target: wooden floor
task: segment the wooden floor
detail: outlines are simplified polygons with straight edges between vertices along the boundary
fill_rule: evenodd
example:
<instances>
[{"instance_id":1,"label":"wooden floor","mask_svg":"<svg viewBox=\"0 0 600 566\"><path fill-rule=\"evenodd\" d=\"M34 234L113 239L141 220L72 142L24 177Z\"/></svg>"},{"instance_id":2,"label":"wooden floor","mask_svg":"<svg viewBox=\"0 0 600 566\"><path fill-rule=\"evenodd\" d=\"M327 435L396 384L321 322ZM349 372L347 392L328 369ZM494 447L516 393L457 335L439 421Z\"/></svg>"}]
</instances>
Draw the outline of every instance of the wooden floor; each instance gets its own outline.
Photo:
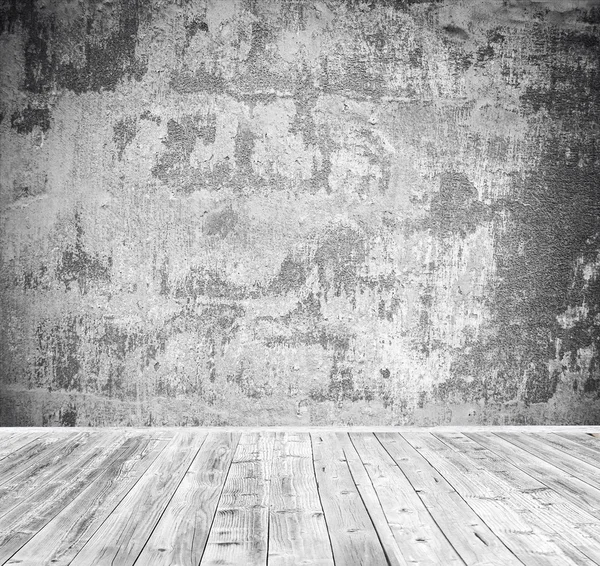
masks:
<instances>
[{"instance_id":1,"label":"wooden floor","mask_svg":"<svg viewBox=\"0 0 600 566\"><path fill-rule=\"evenodd\" d=\"M331 430L99 429L0 429L0 564L97 566L286 565L558 565L600 565L600 427L528 428Z\"/></svg>"}]
</instances>

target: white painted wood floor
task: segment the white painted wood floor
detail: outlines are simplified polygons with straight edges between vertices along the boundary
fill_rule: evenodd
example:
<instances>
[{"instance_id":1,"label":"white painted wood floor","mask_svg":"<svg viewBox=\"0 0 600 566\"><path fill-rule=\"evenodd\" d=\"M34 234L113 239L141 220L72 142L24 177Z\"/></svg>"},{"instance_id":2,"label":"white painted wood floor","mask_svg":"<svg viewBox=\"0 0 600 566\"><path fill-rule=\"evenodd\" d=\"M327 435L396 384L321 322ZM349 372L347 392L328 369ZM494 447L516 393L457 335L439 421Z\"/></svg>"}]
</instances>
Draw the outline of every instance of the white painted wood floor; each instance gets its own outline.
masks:
<instances>
[{"instance_id":1,"label":"white painted wood floor","mask_svg":"<svg viewBox=\"0 0 600 566\"><path fill-rule=\"evenodd\" d=\"M554 565L559 566L600 564L600 427L452 427L428 429L36 429L0 429L0 564L97 566L320 565Z\"/></svg>"}]
</instances>

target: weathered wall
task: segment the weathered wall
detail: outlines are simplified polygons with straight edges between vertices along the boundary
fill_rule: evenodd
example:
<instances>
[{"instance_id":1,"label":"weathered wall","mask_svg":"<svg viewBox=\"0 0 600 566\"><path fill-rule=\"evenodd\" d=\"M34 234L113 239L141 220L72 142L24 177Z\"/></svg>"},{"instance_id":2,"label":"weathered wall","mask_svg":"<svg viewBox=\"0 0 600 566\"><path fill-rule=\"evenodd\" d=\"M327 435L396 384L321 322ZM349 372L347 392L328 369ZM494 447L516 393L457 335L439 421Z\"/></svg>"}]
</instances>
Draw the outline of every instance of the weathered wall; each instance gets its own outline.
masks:
<instances>
[{"instance_id":1,"label":"weathered wall","mask_svg":"<svg viewBox=\"0 0 600 566\"><path fill-rule=\"evenodd\" d=\"M275 0L11 0L0 8L0 139L1 245L0 424L60 424L67 425L600 423L600 135L600 6L588 0L341 1Z\"/></svg>"}]
</instances>

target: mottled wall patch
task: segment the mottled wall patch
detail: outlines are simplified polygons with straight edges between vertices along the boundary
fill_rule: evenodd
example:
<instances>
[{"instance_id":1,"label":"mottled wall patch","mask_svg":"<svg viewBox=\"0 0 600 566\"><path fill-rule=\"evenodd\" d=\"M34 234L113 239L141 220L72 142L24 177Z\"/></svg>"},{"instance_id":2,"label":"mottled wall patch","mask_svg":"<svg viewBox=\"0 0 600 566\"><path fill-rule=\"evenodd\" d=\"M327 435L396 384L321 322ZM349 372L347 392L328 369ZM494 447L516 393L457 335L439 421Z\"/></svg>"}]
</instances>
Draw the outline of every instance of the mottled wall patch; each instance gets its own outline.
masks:
<instances>
[{"instance_id":1,"label":"mottled wall patch","mask_svg":"<svg viewBox=\"0 0 600 566\"><path fill-rule=\"evenodd\" d=\"M242 0L184 2L11 0L0 3L0 308L0 425L201 425L576 424L600 422L600 208L598 146L600 63L599 9L590 2L534 2L413 0L381 2Z\"/></svg>"}]
</instances>

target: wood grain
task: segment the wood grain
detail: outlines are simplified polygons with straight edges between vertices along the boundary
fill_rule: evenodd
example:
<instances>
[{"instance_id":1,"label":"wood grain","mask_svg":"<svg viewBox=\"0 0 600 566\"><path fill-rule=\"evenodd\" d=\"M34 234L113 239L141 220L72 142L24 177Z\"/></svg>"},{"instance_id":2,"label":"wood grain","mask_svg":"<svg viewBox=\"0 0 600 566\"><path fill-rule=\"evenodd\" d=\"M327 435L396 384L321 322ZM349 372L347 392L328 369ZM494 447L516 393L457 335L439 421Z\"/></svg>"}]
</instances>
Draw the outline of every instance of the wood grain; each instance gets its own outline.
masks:
<instances>
[{"instance_id":1,"label":"wood grain","mask_svg":"<svg viewBox=\"0 0 600 566\"><path fill-rule=\"evenodd\" d=\"M183 430L176 433L171 441L154 461L141 478L129 492L71 562L72 566L88 566L92 564L96 566L130 566L134 564L143 547L203 442L206 434Z\"/></svg>"},{"instance_id":2,"label":"wood grain","mask_svg":"<svg viewBox=\"0 0 600 566\"><path fill-rule=\"evenodd\" d=\"M212 433L204 442L182 480L137 560L138 564L146 566L166 566L174 564L181 566L198 566L203 555L218 503L240 436L234 433Z\"/></svg>"},{"instance_id":3,"label":"wood grain","mask_svg":"<svg viewBox=\"0 0 600 566\"><path fill-rule=\"evenodd\" d=\"M90 442L86 450L59 473L51 475L38 489L28 492L18 504L0 518L0 564L9 558L62 510L93 481L102 474L106 466L115 458L119 456L124 439L118 432L90 432Z\"/></svg>"},{"instance_id":4,"label":"wood grain","mask_svg":"<svg viewBox=\"0 0 600 566\"><path fill-rule=\"evenodd\" d=\"M114 459L106 462L103 473L75 498L12 557L7 564L36 564L36 566L67 566L134 485L169 442L165 439L154 439L148 434L137 434L127 439Z\"/></svg>"},{"instance_id":5,"label":"wood grain","mask_svg":"<svg viewBox=\"0 0 600 566\"><path fill-rule=\"evenodd\" d=\"M110 442L120 437L116 432L95 431L73 435L61 441L53 443L51 449L36 454L31 465L19 466L19 473L14 475L0 487L0 517L4 516L50 482L55 480L64 472L69 474L65 477L72 477L73 473L79 469L77 462L91 454L101 455L107 441Z\"/></svg>"},{"instance_id":6,"label":"wood grain","mask_svg":"<svg viewBox=\"0 0 600 566\"><path fill-rule=\"evenodd\" d=\"M577 550L595 562L600 562L600 521L573 504L551 489L495 454L484 449L474 441L458 433L435 435L455 450L462 456L466 456L478 465L479 469L488 471L493 475L499 489L502 488L511 494L520 507L526 509L536 516L545 526L553 530L562 541L561 546L568 550L568 544L575 546Z\"/></svg>"},{"instance_id":7,"label":"wood grain","mask_svg":"<svg viewBox=\"0 0 600 566\"><path fill-rule=\"evenodd\" d=\"M489 565L501 563L507 566L523 564L520 560L512 553L454 489L400 434L383 433L376 435L383 447L410 483L411 487L422 501L440 530L466 564Z\"/></svg>"},{"instance_id":8,"label":"wood grain","mask_svg":"<svg viewBox=\"0 0 600 566\"><path fill-rule=\"evenodd\" d=\"M74 449L74 445L89 438L89 431L77 432L67 435L51 431L42 435L27 436L27 441L22 447L7 455L0 463L0 487L21 474L25 473L29 476L34 476L34 469L45 469L57 454L60 460L61 451L65 450L68 452Z\"/></svg>"},{"instance_id":9,"label":"wood grain","mask_svg":"<svg viewBox=\"0 0 600 566\"><path fill-rule=\"evenodd\" d=\"M443 562L450 565L464 564L462 560L440 529L404 474L380 443L372 434L351 434L352 440L361 459L364 464L395 538L408 563L432 566Z\"/></svg>"},{"instance_id":10,"label":"wood grain","mask_svg":"<svg viewBox=\"0 0 600 566\"><path fill-rule=\"evenodd\" d=\"M465 435L491 451L507 462L511 463L537 480L555 491L595 517L600 519L600 489L586 483L543 460L531 457L529 453L511 443L507 442L494 434L474 433L465 433Z\"/></svg>"},{"instance_id":11,"label":"wood grain","mask_svg":"<svg viewBox=\"0 0 600 566\"><path fill-rule=\"evenodd\" d=\"M493 480L491 474L481 470L470 460L458 453L431 434L421 434L403 433L402 436L434 467L513 553L526 565L546 566L551 565L562 566L578 564L594 564L570 545L566 549L553 530L545 527L534 514L520 506L510 490L507 490Z\"/></svg>"},{"instance_id":12,"label":"wood grain","mask_svg":"<svg viewBox=\"0 0 600 566\"><path fill-rule=\"evenodd\" d=\"M242 433L225 484L201 562L201 566L234 566L242 564L250 566L265 565L267 557L269 522L269 508L268 508L274 435L266 433Z\"/></svg>"},{"instance_id":13,"label":"wood grain","mask_svg":"<svg viewBox=\"0 0 600 566\"><path fill-rule=\"evenodd\" d=\"M600 449L595 449L559 435L555 434L534 434L533 436L541 441L550 445L588 464L597 468L600 468Z\"/></svg>"},{"instance_id":14,"label":"wood grain","mask_svg":"<svg viewBox=\"0 0 600 566\"><path fill-rule=\"evenodd\" d=\"M408 564L392 531L390 524L382 506L379 496L375 489L363 462L348 434L337 434L337 438L342 448L353 480L364 504L378 536L390 566L404 566Z\"/></svg>"},{"instance_id":15,"label":"wood grain","mask_svg":"<svg viewBox=\"0 0 600 566\"><path fill-rule=\"evenodd\" d=\"M42 566L98 566L301 565L337 566L347 564L406 566L431 564L566 566L600 564L600 485L591 485L597 450L581 433L567 429L551 432L461 432L455 429L432 432L330 432L259 431L233 432L199 429L105 429L0 430L0 443L13 448L4 452L4 485L0 485L0 564ZM589 481L579 480L581 468Z\"/></svg>"},{"instance_id":16,"label":"wood grain","mask_svg":"<svg viewBox=\"0 0 600 566\"><path fill-rule=\"evenodd\" d=\"M315 472L322 504L326 520L336 566L387 564L386 557L371 520L352 477L344 452L337 435L324 433L311 435L313 448Z\"/></svg>"},{"instance_id":17,"label":"wood grain","mask_svg":"<svg viewBox=\"0 0 600 566\"><path fill-rule=\"evenodd\" d=\"M48 433L48 431L33 431L17 432L13 429L3 429L3 436L0 442L0 462L10 455L12 458L16 457L18 451L24 447L37 440ZM0 479L2 476L2 467L0 467Z\"/></svg>"},{"instance_id":18,"label":"wood grain","mask_svg":"<svg viewBox=\"0 0 600 566\"><path fill-rule=\"evenodd\" d=\"M524 434L506 433L500 432L497 436L521 448L536 457L545 461L592 486L598 486L600 474L597 467L589 464L569 454L542 441L531 434Z\"/></svg>"},{"instance_id":19,"label":"wood grain","mask_svg":"<svg viewBox=\"0 0 600 566\"><path fill-rule=\"evenodd\" d=\"M269 540L268 565L273 566L293 566L298 565L333 566L333 556L316 482L313 464L310 436L305 433L275 433L270 495Z\"/></svg>"},{"instance_id":20,"label":"wood grain","mask_svg":"<svg viewBox=\"0 0 600 566\"><path fill-rule=\"evenodd\" d=\"M575 432L565 426L563 430L555 431L552 434L559 436L594 451L599 454L598 457L600 457L600 434L590 434L583 432Z\"/></svg>"}]
</instances>

